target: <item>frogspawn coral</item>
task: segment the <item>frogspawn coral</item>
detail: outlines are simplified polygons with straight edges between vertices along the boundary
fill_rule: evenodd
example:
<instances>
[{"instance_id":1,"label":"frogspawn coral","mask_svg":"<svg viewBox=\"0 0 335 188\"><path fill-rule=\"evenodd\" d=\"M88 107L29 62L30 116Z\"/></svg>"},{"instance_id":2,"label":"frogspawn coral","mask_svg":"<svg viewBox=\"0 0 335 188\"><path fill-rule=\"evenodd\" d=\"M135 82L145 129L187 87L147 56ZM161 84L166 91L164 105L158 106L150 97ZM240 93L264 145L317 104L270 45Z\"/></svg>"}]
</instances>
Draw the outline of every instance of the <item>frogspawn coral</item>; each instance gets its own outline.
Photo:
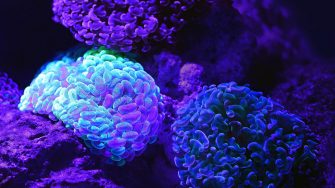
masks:
<instances>
[{"instance_id":1,"label":"frogspawn coral","mask_svg":"<svg viewBox=\"0 0 335 188\"><path fill-rule=\"evenodd\" d=\"M77 40L85 43L89 45L100 45L111 48L118 49L124 52L127 52L135 48L139 49L143 52L150 50L150 43L153 41L164 41L173 42L173 35L184 24L183 13L192 7L197 0L174 0L170 1L166 0L153 0L149 1L141 0L128 0L130 1L117 0L54 0L53 4L54 20L60 23L71 30Z\"/></svg>"},{"instance_id":2,"label":"frogspawn coral","mask_svg":"<svg viewBox=\"0 0 335 188\"><path fill-rule=\"evenodd\" d=\"M182 186L195 187L264 187L271 188L279 186L285 176L291 174L292 169L307 161L314 161L316 157L316 143L310 133L307 125L296 116L285 111L282 106L263 96L261 92L255 92L245 86L238 86L235 82L219 84L218 86L205 86L195 99L191 100L186 106L178 110L179 117L172 126L173 134L173 149L176 154L175 164L179 169L178 173Z\"/></svg>"},{"instance_id":3,"label":"frogspawn coral","mask_svg":"<svg viewBox=\"0 0 335 188\"><path fill-rule=\"evenodd\" d=\"M153 78L145 72L140 64L118 55L111 51L102 48L98 50L91 50L87 52L81 57L74 61L68 58L48 64L45 68L33 81L30 86L26 88L19 105L20 110L30 110L36 113L43 114L47 114L53 119L59 119L69 128L73 129L76 135L82 138L86 144L93 152L104 156L108 159L107 162L114 163L121 166L125 164L126 160L130 161L137 155L141 154L144 150L147 144L155 141L162 117L160 112L162 105L160 92Z\"/></svg>"},{"instance_id":4,"label":"frogspawn coral","mask_svg":"<svg viewBox=\"0 0 335 188\"><path fill-rule=\"evenodd\" d=\"M10 78L9 78L7 74L5 73L0 72L0 105L16 105L18 104L20 100L21 92L19 89L17 84Z\"/></svg>"}]
</instances>

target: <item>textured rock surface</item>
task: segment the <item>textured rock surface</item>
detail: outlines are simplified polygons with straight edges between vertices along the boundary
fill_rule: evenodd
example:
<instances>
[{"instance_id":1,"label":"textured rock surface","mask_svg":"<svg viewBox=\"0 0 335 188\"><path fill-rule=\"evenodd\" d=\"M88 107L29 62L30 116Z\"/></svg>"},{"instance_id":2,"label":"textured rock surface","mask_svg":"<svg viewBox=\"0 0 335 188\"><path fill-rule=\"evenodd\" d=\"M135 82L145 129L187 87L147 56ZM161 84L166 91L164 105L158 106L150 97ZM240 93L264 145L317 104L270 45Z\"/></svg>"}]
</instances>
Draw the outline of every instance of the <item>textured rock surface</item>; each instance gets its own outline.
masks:
<instances>
[{"instance_id":1,"label":"textured rock surface","mask_svg":"<svg viewBox=\"0 0 335 188\"><path fill-rule=\"evenodd\" d=\"M85 159L86 149L73 134L59 123L54 123L43 117L34 115L30 113L23 113L16 109L2 106L0 112L1 119L0 124L1 129L0 134L0 156L1 160L0 165L0 187L29 187L68 186L77 187L83 185L87 187L119 187L110 180L105 179L102 175L102 170L97 170L83 169L79 168L78 156L81 161Z\"/></svg>"},{"instance_id":2,"label":"textured rock surface","mask_svg":"<svg viewBox=\"0 0 335 188\"><path fill-rule=\"evenodd\" d=\"M251 33L243 18L230 4L225 1L215 1L215 6L207 12L199 12L198 16L193 18L181 31L178 36L181 42L177 44L177 50L179 54L185 62L193 62L203 66L205 74L203 76L205 85L218 84L222 82L237 81L241 81L245 76L245 72L251 63L250 59L255 49L255 38L254 33Z\"/></svg>"},{"instance_id":3,"label":"textured rock surface","mask_svg":"<svg viewBox=\"0 0 335 188\"><path fill-rule=\"evenodd\" d=\"M302 53L306 48L305 40L302 36L293 20L289 18L295 15L283 2L271 0L234 0L232 5L240 14L246 22L245 22L256 36L257 47L262 53L275 54L283 60L298 59L307 54Z\"/></svg>"},{"instance_id":4,"label":"textured rock surface","mask_svg":"<svg viewBox=\"0 0 335 188\"><path fill-rule=\"evenodd\" d=\"M335 136L335 89L335 65L317 63L312 63L307 65L299 65L291 66L287 71L282 74L284 78L282 83L277 86L272 93L272 97L283 104L289 110L302 117L305 122L310 125L311 129L319 136L320 144L320 152L323 157L321 159L321 166L319 170L321 174L316 179L316 181L308 181L311 187L319 185L323 185L326 187L335 187L335 174L334 170L335 166L335 161L334 157L335 151L335 144L334 140Z\"/></svg>"},{"instance_id":5,"label":"textured rock surface","mask_svg":"<svg viewBox=\"0 0 335 188\"><path fill-rule=\"evenodd\" d=\"M55 123L42 116L34 115L30 113L23 113L16 109L6 106L0 106L0 144L0 187L114 187L141 187L144 185L151 187L172 187L178 183L176 174L164 154L162 145L157 144L149 147L147 152L141 157L128 164L122 168L104 164L98 157L92 155L75 135L60 123Z\"/></svg>"}]
</instances>

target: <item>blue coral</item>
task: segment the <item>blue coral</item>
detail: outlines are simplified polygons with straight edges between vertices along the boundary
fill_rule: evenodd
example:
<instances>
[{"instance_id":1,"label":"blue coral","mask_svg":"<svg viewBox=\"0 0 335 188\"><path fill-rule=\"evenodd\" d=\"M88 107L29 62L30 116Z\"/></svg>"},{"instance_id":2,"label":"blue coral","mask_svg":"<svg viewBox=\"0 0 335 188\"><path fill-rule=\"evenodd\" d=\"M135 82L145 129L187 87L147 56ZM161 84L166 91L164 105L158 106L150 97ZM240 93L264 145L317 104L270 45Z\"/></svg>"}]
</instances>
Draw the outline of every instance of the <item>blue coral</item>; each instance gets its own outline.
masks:
<instances>
[{"instance_id":1,"label":"blue coral","mask_svg":"<svg viewBox=\"0 0 335 188\"><path fill-rule=\"evenodd\" d=\"M179 117L172 126L173 134L173 149L176 154L175 164L179 169L178 173L182 186L195 187L265 187L270 188L279 186L285 176L290 175L294 168L307 161L314 161L316 157L316 143L307 125L296 116L285 111L282 106L263 96L261 92L255 92L245 86L238 86L235 82L219 84L218 86L205 86L198 96L177 112Z\"/></svg>"},{"instance_id":2,"label":"blue coral","mask_svg":"<svg viewBox=\"0 0 335 188\"><path fill-rule=\"evenodd\" d=\"M92 152L106 157L108 162L123 166L126 161L130 161L136 156L141 154L145 149L147 144L155 141L157 136L160 123L162 118L161 114L162 100L159 89L156 85L154 80L150 75L145 72L140 64L118 55L111 51L102 49L89 51L75 61L69 58L63 58L62 60L53 62L47 65L44 69L24 92L19 105L20 110L29 110L41 114L47 114L53 119L59 119L65 124L67 128L73 129L76 135L83 139Z\"/></svg>"},{"instance_id":3,"label":"blue coral","mask_svg":"<svg viewBox=\"0 0 335 188\"><path fill-rule=\"evenodd\" d=\"M191 8L197 0L174 0L170 1L164 0L152 0L148 1L142 0L131 0L127 1L121 0L54 0L53 4L54 20L60 23L71 30L77 40L85 43L89 45L99 45L127 52L134 49L138 49L144 52L150 50L151 43L155 41L166 41L172 44L175 31L180 29L184 22L183 16L184 12Z\"/></svg>"},{"instance_id":4,"label":"blue coral","mask_svg":"<svg viewBox=\"0 0 335 188\"><path fill-rule=\"evenodd\" d=\"M18 104L20 100L21 92L19 89L17 84L10 78L9 78L7 74L5 73L0 72L0 105L14 105L14 106Z\"/></svg>"}]
</instances>

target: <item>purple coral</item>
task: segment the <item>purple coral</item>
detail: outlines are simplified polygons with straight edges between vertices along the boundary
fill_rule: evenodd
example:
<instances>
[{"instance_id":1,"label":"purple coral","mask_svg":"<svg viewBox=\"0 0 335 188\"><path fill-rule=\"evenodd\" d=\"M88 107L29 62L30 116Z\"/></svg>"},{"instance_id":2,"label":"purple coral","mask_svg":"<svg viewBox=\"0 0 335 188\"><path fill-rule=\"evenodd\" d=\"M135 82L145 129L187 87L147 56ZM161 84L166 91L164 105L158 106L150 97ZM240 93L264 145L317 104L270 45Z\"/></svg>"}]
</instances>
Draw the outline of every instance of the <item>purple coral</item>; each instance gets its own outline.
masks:
<instances>
[{"instance_id":1,"label":"purple coral","mask_svg":"<svg viewBox=\"0 0 335 188\"><path fill-rule=\"evenodd\" d=\"M171 1L163 0L159 1L155 0L146 1L142 0L129 0L127 1L119 0L54 0L53 4L54 20L60 23L71 30L77 40L85 43L89 45L102 45L111 48L116 48L124 52L127 52L133 49L140 49L144 52L149 50L151 41L160 41L164 40L169 43L173 43L173 35L184 23L183 15L184 11L188 10L195 2L194 0L175 0Z\"/></svg>"},{"instance_id":2,"label":"purple coral","mask_svg":"<svg viewBox=\"0 0 335 188\"><path fill-rule=\"evenodd\" d=\"M0 105L16 105L19 103L20 99L21 93L18 88L18 85L11 79L10 79L6 73L1 73L0 71Z\"/></svg>"}]
</instances>

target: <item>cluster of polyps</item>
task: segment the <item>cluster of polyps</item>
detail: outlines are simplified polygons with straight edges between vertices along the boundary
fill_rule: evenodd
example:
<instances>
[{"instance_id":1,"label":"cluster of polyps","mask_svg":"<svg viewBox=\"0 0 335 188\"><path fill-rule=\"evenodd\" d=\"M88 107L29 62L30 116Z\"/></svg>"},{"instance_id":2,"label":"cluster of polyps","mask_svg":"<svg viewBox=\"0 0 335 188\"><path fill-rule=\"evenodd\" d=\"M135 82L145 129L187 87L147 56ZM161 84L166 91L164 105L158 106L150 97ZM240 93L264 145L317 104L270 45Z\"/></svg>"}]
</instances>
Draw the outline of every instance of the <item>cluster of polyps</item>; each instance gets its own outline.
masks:
<instances>
[{"instance_id":1,"label":"cluster of polyps","mask_svg":"<svg viewBox=\"0 0 335 188\"><path fill-rule=\"evenodd\" d=\"M127 52L133 49L137 49L143 52L150 50L151 42L158 41L166 41L172 43L175 32L181 28L184 24L183 13L189 9L198 0L149 0L132 0L128 1L118 0L78 0L74 1L64 0L54 0L53 6L54 20L60 23L70 29L76 39L89 45L98 45L120 50L124 52Z\"/></svg>"},{"instance_id":2,"label":"cluster of polyps","mask_svg":"<svg viewBox=\"0 0 335 188\"><path fill-rule=\"evenodd\" d=\"M109 162L121 165L143 152L147 144L155 141L161 118L160 110L162 105L159 89L156 85L153 78L145 72L140 64L133 62L126 58L120 57L108 50L101 49L88 51L83 57L79 58L75 62L67 58L49 64L34 80L29 87L26 88L19 107L22 110L30 110L42 114L48 114L51 118L60 120L69 128L73 129L76 134L83 139L90 149L95 153L105 156Z\"/></svg>"},{"instance_id":3,"label":"cluster of polyps","mask_svg":"<svg viewBox=\"0 0 335 188\"><path fill-rule=\"evenodd\" d=\"M200 187L266 187L270 188L278 186L283 178L291 173L293 167L297 166L305 160L315 160L315 143L310 135L308 127L295 115L287 113L282 107L271 100L262 96L262 93L253 91L245 86L239 86L233 82L203 88L196 98L178 111L179 117L172 127L174 133L173 140L173 148L176 154L175 163L179 169L178 173L183 186Z\"/></svg>"}]
</instances>

